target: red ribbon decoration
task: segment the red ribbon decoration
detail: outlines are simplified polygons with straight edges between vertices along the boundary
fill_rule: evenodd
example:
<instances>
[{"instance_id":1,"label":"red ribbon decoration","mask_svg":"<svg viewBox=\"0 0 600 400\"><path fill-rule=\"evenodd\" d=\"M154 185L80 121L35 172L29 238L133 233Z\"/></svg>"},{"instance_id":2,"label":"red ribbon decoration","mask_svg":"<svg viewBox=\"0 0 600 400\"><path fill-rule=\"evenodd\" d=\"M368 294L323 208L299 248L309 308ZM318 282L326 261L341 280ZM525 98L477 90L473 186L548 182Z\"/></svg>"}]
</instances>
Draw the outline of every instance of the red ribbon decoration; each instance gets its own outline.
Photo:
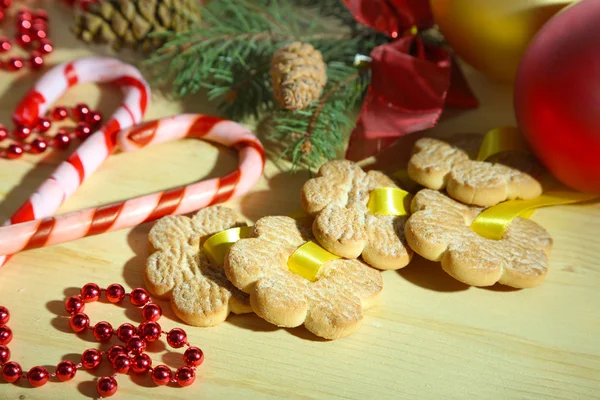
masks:
<instances>
[{"instance_id":1,"label":"red ribbon decoration","mask_svg":"<svg viewBox=\"0 0 600 400\"><path fill-rule=\"evenodd\" d=\"M438 121L445 105L463 108L474 108L478 106L478 102L471 91L458 65L454 63L451 54L441 47L426 43L418 36L409 33L410 28L427 29L433 26L433 18L428 1L422 0L343 0L357 21L398 40L376 47L371 53L371 65L372 79L355 128L351 136L346 158L357 161L373 155L392 144L400 136L434 127Z\"/></svg>"}]
</instances>

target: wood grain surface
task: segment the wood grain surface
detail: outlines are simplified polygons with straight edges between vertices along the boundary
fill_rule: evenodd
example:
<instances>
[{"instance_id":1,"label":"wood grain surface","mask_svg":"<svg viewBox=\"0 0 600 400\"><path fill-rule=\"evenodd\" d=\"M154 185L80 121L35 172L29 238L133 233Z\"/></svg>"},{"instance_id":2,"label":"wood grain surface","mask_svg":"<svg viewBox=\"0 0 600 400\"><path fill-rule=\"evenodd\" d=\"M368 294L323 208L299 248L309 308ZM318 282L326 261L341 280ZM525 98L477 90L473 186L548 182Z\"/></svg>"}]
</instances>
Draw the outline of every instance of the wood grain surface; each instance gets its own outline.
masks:
<instances>
[{"instance_id":1,"label":"wood grain surface","mask_svg":"<svg viewBox=\"0 0 600 400\"><path fill-rule=\"evenodd\" d=\"M363 327L350 337L331 342L320 340L304 329L277 329L254 315L234 316L215 328L188 328L175 318L167 302L160 301L166 314L160 322L165 329L183 325L192 343L205 350L206 359L193 386L186 388L156 387L147 376L119 376L116 399L268 399L272 398L413 399L600 399L600 205L589 204L542 209L534 217L555 239L547 282L532 290L514 290L504 287L472 288L453 280L436 264L418 258L404 270L384 272L384 290L380 305L367 312ZM84 349L99 346L87 336L79 337L70 331L63 305L66 297L76 293L84 283L96 282L104 287L117 281L129 289L143 285L142 270L148 253L147 233L152 224L20 253L0 270L0 303L10 309L14 338L10 346L12 358L27 369L40 364L51 368L64 358L76 362ZM113 155L61 208L60 213L103 204L227 173L236 165L236 153L196 140L183 140L130 153ZM468 77L483 105L478 110L457 114L447 113L437 128L428 134L447 134L457 132L479 132L514 123L510 88L490 82L467 68ZM263 178L250 194L227 204L239 210L251 222L265 215L287 214L299 207L299 191L308 174L287 174L285 166L268 162ZM0 215L4 221L51 172L65 153L0 162ZM51 382L39 389L0 382L0 399L68 399L97 397L94 380L110 371L105 366L93 371L80 371L71 383ZM49 60L51 64L89 54L107 54L106 49L81 46L68 31L71 15L59 6L50 15L57 50ZM39 76L24 71L15 75L0 71L0 121L8 122L16 102ZM69 106L83 100L108 115L121 96L115 89L86 85L74 88L60 102ZM181 104L155 92L145 120L182 112L214 113L201 94ZM131 320L140 322L140 310L97 303L86 308L93 321L106 320L115 325ZM366 163L391 171L405 166L410 138ZM154 364L164 362L174 367L181 366L181 353L158 346L151 349Z\"/></svg>"}]
</instances>

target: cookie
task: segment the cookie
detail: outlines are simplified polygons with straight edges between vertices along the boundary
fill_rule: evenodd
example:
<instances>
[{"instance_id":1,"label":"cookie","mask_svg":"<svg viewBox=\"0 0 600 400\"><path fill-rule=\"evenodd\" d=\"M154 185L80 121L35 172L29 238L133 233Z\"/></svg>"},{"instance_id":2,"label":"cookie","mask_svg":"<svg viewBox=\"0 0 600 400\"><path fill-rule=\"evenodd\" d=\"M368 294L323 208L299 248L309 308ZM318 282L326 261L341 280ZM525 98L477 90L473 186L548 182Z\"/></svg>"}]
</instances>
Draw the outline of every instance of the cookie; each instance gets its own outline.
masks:
<instances>
[{"instance_id":1,"label":"cookie","mask_svg":"<svg viewBox=\"0 0 600 400\"><path fill-rule=\"evenodd\" d=\"M231 228L245 226L244 219L233 210L219 206L204 208L191 218L183 216L167 216L157 221L149 232L150 245L154 251L147 260L144 276L148 290L157 297L170 300L175 314L186 323L196 326L214 326L224 321L231 312L238 314L251 312L248 295L235 288L226 278L222 266L212 264L200 245L213 234Z\"/></svg>"},{"instance_id":2,"label":"cookie","mask_svg":"<svg viewBox=\"0 0 600 400\"><path fill-rule=\"evenodd\" d=\"M548 269L548 257L552 244L552 239L543 227L530 220L519 218L512 220L501 240L487 239L474 232L470 227L475 218L482 212L483 208L465 205L458 202L437 191L424 189L413 198L411 206L413 212L406 225L406 238L414 251L428 260L440 261L443 269L457 280L473 286L488 286L499 283L517 288L527 288L537 286L545 279Z\"/></svg>"},{"instance_id":3,"label":"cookie","mask_svg":"<svg viewBox=\"0 0 600 400\"><path fill-rule=\"evenodd\" d=\"M446 189L449 196L466 204L482 206L491 206L507 200L518 199L532 199L542 194L542 187L540 182L527 173L503 164L471 160L467 152L458 147L437 139L429 138L418 139L414 146L413 153L408 165L408 174L411 179L427 188L437 190Z\"/></svg>"},{"instance_id":4,"label":"cookie","mask_svg":"<svg viewBox=\"0 0 600 400\"><path fill-rule=\"evenodd\" d=\"M336 259L323 263L314 282L310 281L297 274L290 271L287 264L290 257L300 246L313 239L310 226L288 217L274 216L259 219L253 229L252 238L241 239L232 246L226 258L224 269L229 280L237 287L250 295L250 302L255 313L270 323L282 327L296 327L303 324L310 331L316 335L328 339L335 339L349 335L357 329L363 320L363 310L374 305L383 288L382 273L357 260Z\"/></svg>"},{"instance_id":5,"label":"cookie","mask_svg":"<svg viewBox=\"0 0 600 400\"><path fill-rule=\"evenodd\" d=\"M386 187L398 188L393 181L381 172L375 171L364 172L358 165L349 161L331 161L321 167L316 178L308 180L302 188L301 196L302 206L306 213L314 217L313 232L318 242L331 253L351 260L362 255L363 260L373 267L384 270L393 270L402 268L409 263L413 253L407 246L404 236L404 227L407 216L372 215L367 208L371 192L376 189Z\"/></svg>"}]
</instances>

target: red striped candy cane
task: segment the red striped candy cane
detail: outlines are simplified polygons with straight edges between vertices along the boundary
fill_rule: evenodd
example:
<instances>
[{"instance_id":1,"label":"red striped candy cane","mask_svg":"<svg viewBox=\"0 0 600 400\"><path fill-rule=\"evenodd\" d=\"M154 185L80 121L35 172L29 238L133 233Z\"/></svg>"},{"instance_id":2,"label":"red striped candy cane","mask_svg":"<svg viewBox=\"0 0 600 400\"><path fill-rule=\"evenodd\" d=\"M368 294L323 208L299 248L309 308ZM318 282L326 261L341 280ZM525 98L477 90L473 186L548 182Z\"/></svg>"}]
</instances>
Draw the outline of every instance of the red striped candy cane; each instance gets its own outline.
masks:
<instances>
[{"instance_id":1,"label":"red striped candy cane","mask_svg":"<svg viewBox=\"0 0 600 400\"><path fill-rule=\"evenodd\" d=\"M137 69L114 58L104 57L87 57L58 65L46 73L27 94L13 114L13 120L18 125L33 126L39 117L44 115L55 101L71 87L77 84L91 82L116 84L123 91L124 97L123 102L116 111L100 129L89 136L67 160L61 163L55 171L15 213L6 224L15 224L49 216L56 212L65 199L72 195L82 182L94 172L115 148L116 142L116 134L122 129L127 128L140 122L148 104L150 94L150 90L142 75ZM0 256L0 266L8 262L8 257Z\"/></svg>"},{"instance_id":2,"label":"red striped candy cane","mask_svg":"<svg viewBox=\"0 0 600 400\"><path fill-rule=\"evenodd\" d=\"M262 173L264 165L264 155L263 148L258 139L247 129L237 123L210 116L187 114L150 122L123 131L117 136L118 146L125 151L133 151L148 145L186 137L197 138L214 142L237 149L239 153L239 166L235 171L221 178L215 178L184 186L131 199L110 205L70 213L59 216L21 223L0 228L0 254L12 254L23 250L50 245L133 226L160 218L166 215L187 213L216 203L223 202L246 192L256 184Z\"/></svg>"}]
</instances>

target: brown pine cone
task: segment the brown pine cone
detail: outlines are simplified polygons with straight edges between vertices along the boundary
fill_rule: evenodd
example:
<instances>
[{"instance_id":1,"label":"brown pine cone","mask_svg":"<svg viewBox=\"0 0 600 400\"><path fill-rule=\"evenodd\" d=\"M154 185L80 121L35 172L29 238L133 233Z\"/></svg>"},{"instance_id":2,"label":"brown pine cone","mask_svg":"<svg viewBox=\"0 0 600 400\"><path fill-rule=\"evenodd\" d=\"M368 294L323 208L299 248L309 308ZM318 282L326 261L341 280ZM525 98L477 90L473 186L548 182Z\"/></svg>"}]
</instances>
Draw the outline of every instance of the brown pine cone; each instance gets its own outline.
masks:
<instances>
[{"instance_id":1,"label":"brown pine cone","mask_svg":"<svg viewBox=\"0 0 600 400\"><path fill-rule=\"evenodd\" d=\"M200 19L200 9L197 0L105 0L88 5L87 11L76 16L73 31L79 38L86 42L109 43L117 50L123 47L132 47L148 51L161 45L163 40L155 37L149 37L150 33L165 31L183 32L187 30Z\"/></svg>"},{"instance_id":2,"label":"brown pine cone","mask_svg":"<svg viewBox=\"0 0 600 400\"><path fill-rule=\"evenodd\" d=\"M294 42L276 51L272 58L270 71L275 99L284 110L302 110L320 98L327 81L326 65L322 58L322 54L311 45L306 43Z\"/></svg>"}]
</instances>

